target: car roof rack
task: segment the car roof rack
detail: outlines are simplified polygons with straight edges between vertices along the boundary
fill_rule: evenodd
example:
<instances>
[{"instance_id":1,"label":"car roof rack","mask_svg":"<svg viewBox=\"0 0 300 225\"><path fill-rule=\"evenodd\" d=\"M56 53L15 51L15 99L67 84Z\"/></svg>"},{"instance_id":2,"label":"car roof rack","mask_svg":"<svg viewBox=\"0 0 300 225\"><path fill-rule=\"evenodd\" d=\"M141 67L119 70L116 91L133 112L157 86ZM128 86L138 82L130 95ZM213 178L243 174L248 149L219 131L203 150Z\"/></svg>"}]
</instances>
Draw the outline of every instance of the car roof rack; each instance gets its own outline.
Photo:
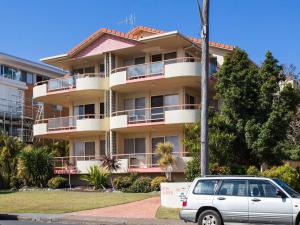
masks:
<instances>
[{"instance_id":1,"label":"car roof rack","mask_svg":"<svg viewBox=\"0 0 300 225\"><path fill-rule=\"evenodd\" d=\"M202 177L260 177L262 176L250 175L206 175L204 176Z\"/></svg>"}]
</instances>

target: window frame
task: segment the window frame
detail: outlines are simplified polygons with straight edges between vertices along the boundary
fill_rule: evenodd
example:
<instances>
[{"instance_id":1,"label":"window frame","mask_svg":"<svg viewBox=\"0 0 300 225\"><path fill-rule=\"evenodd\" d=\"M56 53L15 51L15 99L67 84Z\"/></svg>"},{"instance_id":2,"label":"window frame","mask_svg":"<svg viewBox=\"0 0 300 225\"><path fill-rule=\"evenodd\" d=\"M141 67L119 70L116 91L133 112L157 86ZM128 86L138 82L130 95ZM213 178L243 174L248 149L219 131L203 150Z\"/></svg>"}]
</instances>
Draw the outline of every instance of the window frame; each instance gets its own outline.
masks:
<instances>
[{"instance_id":1,"label":"window frame","mask_svg":"<svg viewBox=\"0 0 300 225\"><path fill-rule=\"evenodd\" d=\"M249 194L248 188L249 190L249 180L247 179L230 178L228 179L220 179L220 182L218 186L218 190L217 190L215 195L219 196L223 196L223 195L220 195L219 193L221 189L222 185L224 181L236 180L241 181L245 181L246 183L246 188L245 195L225 195L224 196L235 197L249 197L249 196L248 192Z\"/></svg>"},{"instance_id":2,"label":"window frame","mask_svg":"<svg viewBox=\"0 0 300 225\"><path fill-rule=\"evenodd\" d=\"M204 195L215 196L217 193L219 189L220 185L221 181L222 183L221 179L199 179L195 185L194 184L193 192L192 190L193 195L202 195L202 196ZM215 187L214 188L213 194L207 194L195 193L195 189L199 182L207 181L211 181L213 180L217 182Z\"/></svg>"},{"instance_id":3,"label":"window frame","mask_svg":"<svg viewBox=\"0 0 300 225\"><path fill-rule=\"evenodd\" d=\"M279 190L281 191L285 194L288 199L289 195L287 195L285 191L284 191L279 187L275 184L268 180L260 179L249 179L248 182L248 197L253 198L277 198L275 199L281 198L280 196L276 197L267 197L265 193L264 192L265 196L251 196L250 187L250 181L260 181L267 182L272 185L277 189L275 190Z\"/></svg>"}]
</instances>

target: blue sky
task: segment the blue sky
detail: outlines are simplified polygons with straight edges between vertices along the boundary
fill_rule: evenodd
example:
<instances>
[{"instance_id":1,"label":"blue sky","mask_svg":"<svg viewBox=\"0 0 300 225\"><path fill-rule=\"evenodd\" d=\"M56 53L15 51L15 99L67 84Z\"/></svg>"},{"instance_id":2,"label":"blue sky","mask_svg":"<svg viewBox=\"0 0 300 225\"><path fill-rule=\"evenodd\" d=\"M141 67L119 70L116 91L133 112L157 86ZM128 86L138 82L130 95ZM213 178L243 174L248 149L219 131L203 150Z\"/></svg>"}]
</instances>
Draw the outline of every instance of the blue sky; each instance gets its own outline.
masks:
<instances>
[{"instance_id":1,"label":"blue sky","mask_svg":"<svg viewBox=\"0 0 300 225\"><path fill-rule=\"evenodd\" d=\"M41 58L64 53L99 28L104 27L125 31L130 29L129 25L117 23L135 11L137 25L144 25L168 31L178 30L187 35L199 37L199 22L195 0L62 0L0 0L1 11L0 16L0 51L36 61ZM300 0L211 0L210 22L210 40L238 46L246 50L255 62L261 63L267 50L272 51L276 58L283 64L295 64L300 72L300 31L299 27L300 21Z\"/></svg>"}]
</instances>

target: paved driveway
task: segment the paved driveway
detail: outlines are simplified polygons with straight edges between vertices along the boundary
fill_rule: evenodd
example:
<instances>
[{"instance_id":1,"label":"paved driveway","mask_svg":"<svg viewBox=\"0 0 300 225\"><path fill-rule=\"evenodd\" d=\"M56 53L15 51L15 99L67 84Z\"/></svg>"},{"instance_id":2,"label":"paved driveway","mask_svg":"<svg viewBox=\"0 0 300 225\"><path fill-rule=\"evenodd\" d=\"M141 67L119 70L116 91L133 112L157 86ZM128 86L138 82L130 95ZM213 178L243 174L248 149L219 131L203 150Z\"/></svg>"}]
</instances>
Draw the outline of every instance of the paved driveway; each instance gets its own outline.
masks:
<instances>
[{"instance_id":1,"label":"paved driveway","mask_svg":"<svg viewBox=\"0 0 300 225\"><path fill-rule=\"evenodd\" d=\"M80 211L78 212L69 213L68 215L75 216L87 216L108 217L130 218L155 218L155 215L157 210L160 206L160 197L154 197L147 199L143 200L125 204L96 209Z\"/></svg>"}]
</instances>

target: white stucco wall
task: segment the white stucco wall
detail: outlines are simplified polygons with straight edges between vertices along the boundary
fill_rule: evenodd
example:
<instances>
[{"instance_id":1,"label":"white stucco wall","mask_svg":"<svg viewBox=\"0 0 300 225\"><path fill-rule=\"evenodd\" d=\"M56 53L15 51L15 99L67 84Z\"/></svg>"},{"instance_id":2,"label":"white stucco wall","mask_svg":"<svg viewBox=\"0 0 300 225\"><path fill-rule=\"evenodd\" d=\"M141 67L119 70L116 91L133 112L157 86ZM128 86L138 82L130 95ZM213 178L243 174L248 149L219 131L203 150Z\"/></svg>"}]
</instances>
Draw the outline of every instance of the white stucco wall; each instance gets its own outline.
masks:
<instances>
[{"instance_id":1,"label":"white stucco wall","mask_svg":"<svg viewBox=\"0 0 300 225\"><path fill-rule=\"evenodd\" d=\"M200 119L200 110L196 109L188 109L186 110L177 110L165 111L165 123L167 124L186 123L194 123L199 121Z\"/></svg>"},{"instance_id":2,"label":"white stucco wall","mask_svg":"<svg viewBox=\"0 0 300 225\"><path fill-rule=\"evenodd\" d=\"M80 78L76 79L76 90L104 90L108 89L108 78L94 77L83 77L85 78Z\"/></svg>"},{"instance_id":3,"label":"white stucco wall","mask_svg":"<svg viewBox=\"0 0 300 225\"><path fill-rule=\"evenodd\" d=\"M35 86L33 89L33 99L37 98L38 97L46 96L47 94L47 84L43 84L41 85Z\"/></svg>"},{"instance_id":4,"label":"white stucco wall","mask_svg":"<svg viewBox=\"0 0 300 225\"><path fill-rule=\"evenodd\" d=\"M110 79L110 87L116 86L122 84L126 84L126 71L120 71L122 72L118 72L111 74Z\"/></svg>"},{"instance_id":5,"label":"white stucco wall","mask_svg":"<svg viewBox=\"0 0 300 225\"><path fill-rule=\"evenodd\" d=\"M107 118L103 119L89 118L91 119L85 119L77 120L76 123L76 130L79 131L104 131L108 129L107 122Z\"/></svg>"},{"instance_id":6,"label":"white stucco wall","mask_svg":"<svg viewBox=\"0 0 300 225\"><path fill-rule=\"evenodd\" d=\"M165 77L168 78L182 76L201 76L201 63L197 62L183 62L179 63L165 64Z\"/></svg>"},{"instance_id":7,"label":"white stucco wall","mask_svg":"<svg viewBox=\"0 0 300 225\"><path fill-rule=\"evenodd\" d=\"M110 129L125 128L127 127L128 121L128 116L126 115L121 115L119 116L114 116L110 118Z\"/></svg>"},{"instance_id":8,"label":"white stucco wall","mask_svg":"<svg viewBox=\"0 0 300 225\"><path fill-rule=\"evenodd\" d=\"M34 124L33 127L33 134L34 136L47 134L47 123L41 123L39 124Z\"/></svg>"}]
</instances>

